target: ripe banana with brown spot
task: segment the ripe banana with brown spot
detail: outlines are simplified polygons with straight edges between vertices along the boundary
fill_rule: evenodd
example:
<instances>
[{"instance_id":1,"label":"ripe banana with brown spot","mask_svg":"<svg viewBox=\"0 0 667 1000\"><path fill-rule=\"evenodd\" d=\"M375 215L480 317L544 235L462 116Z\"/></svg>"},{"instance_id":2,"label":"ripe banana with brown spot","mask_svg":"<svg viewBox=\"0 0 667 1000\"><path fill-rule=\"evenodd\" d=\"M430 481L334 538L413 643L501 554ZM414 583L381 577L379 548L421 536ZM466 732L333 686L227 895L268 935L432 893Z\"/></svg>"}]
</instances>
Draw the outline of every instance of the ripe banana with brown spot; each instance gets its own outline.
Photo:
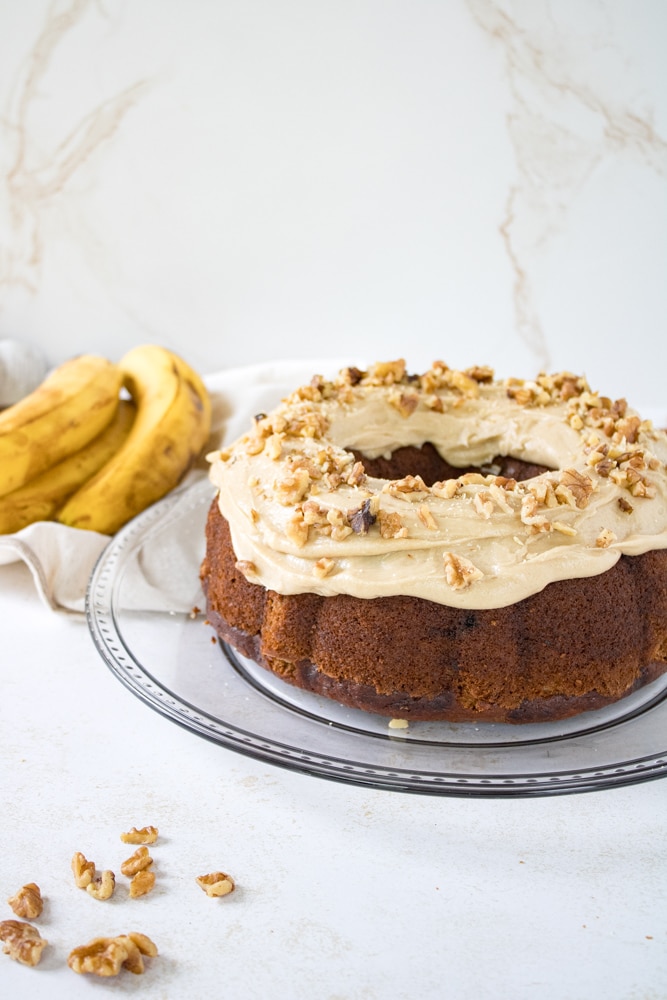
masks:
<instances>
[{"instance_id":1,"label":"ripe banana with brown spot","mask_svg":"<svg viewBox=\"0 0 667 1000\"><path fill-rule=\"evenodd\" d=\"M51 520L56 512L70 496L105 465L119 449L128 436L135 418L136 406L130 399L121 399L114 417L109 425L92 441L82 449L53 466L43 473L16 490L0 498L0 534L13 533L37 521Z\"/></svg>"},{"instance_id":2,"label":"ripe banana with brown spot","mask_svg":"<svg viewBox=\"0 0 667 1000\"><path fill-rule=\"evenodd\" d=\"M208 393L200 377L184 360L165 348L153 345L143 345L130 350L118 364L123 374L124 384L137 407L137 415L129 436L114 457L90 480L72 495L55 517L66 525L113 534L128 521L174 488L199 456L208 439L211 421L211 405Z\"/></svg>"},{"instance_id":3,"label":"ripe banana with brown spot","mask_svg":"<svg viewBox=\"0 0 667 1000\"><path fill-rule=\"evenodd\" d=\"M95 355L82 355L66 362L53 370L37 388L25 398L0 413L0 497L19 488L68 456L78 451L100 434L113 418L118 406L122 377L120 369L109 360Z\"/></svg>"}]
</instances>

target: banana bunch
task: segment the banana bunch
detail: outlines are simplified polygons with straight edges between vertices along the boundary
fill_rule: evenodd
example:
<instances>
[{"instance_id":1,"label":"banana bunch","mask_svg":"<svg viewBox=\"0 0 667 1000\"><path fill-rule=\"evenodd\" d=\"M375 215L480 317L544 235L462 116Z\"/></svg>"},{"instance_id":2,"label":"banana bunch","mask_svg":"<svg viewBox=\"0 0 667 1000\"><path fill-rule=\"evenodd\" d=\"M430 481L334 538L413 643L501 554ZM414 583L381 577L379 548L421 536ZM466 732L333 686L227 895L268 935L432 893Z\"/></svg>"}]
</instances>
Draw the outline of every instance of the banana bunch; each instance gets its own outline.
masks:
<instances>
[{"instance_id":1,"label":"banana bunch","mask_svg":"<svg viewBox=\"0 0 667 1000\"><path fill-rule=\"evenodd\" d=\"M11 533L37 520L54 520L70 526L110 534L175 487L201 453L210 433L211 405L207 390L197 373L172 351L155 345L143 345L130 350L117 364L92 355L83 355L60 366L28 397L0 413L0 533ZM129 399L120 395L123 386Z\"/></svg>"}]
</instances>

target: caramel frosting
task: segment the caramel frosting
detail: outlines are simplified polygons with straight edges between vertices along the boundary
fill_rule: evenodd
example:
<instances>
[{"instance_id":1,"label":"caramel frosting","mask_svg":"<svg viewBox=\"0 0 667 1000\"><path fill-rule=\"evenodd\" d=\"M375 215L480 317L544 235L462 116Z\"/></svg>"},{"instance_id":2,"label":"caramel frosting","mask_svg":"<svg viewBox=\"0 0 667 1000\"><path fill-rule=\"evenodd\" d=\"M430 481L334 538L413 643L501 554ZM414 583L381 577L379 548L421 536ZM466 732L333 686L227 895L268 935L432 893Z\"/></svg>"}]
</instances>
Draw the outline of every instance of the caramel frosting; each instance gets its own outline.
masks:
<instances>
[{"instance_id":1,"label":"caramel frosting","mask_svg":"<svg viewBox=\"0 0 667 1000\"><path fill-rule=\"evenodd\" d=\"M268 415L258 414L251 429L231 446L208 456L221 512L229 524L239 568L250 581L282 594L312 592L327 596L346 594L368 599L391 595L410 595L454 607L484 609L506 606L525 598L557 580L593 576L609 569L621 557L667 547L667 435L639 417L623 400L613 401L591 390L584 378L569 373L541 374L534 380L496 380L488 367L456 371L437 361L423 376L407 375L403 361L379 363L364 371L345 368L333 382L316 376L310 384L297 390ZM427 486L418 476L390 481L367 476L351 450L373 458L410 445L418 447L429 441L453 467L477 466L481 471ZM498 476L491 463L497 455L510 456L554 470L520 483Z\"/></svg>"}]
</instances>

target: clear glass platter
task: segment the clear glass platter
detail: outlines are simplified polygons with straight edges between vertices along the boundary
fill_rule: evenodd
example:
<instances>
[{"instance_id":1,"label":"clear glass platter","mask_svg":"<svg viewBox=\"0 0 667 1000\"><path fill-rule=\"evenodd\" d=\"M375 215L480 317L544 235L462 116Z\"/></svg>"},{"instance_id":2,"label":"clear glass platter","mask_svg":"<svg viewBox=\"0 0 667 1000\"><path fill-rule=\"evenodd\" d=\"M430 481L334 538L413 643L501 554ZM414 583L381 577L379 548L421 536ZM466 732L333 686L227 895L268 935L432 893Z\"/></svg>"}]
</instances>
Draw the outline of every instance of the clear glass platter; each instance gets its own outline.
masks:
<instances>
[{"instance_id":1,"label":"clear glass platter","mask_svg":"<svg viewBox=\"0 0 667 1000\"><path fill-rule=\"evenodd\" d=\"M411 723L407 729L390 729L387 719L343 708L328 700L292 688L218 642L206 620L197 571L204 551L204 526L213 491L208 481L201 481L151 507L117 534L102 554L91 576L87 597L87 620L95 646L111 671L138 698L175 723L230 750L301 773L379 789L436 795L511 797L581 792L631 784L667 775L667 676L614 706L558 723L521 726L482 724Z\"/></svg>"}]
</instances>

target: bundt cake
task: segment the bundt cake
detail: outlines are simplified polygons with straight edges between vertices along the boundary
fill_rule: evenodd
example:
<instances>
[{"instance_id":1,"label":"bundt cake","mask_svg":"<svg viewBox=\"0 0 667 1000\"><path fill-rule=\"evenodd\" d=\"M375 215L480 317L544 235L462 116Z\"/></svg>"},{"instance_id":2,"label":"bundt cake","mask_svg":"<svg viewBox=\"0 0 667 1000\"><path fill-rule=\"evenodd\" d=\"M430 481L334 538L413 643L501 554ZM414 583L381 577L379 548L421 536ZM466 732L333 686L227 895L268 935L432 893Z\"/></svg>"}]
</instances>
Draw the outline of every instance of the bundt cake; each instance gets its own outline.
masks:
<instances>
[{"instance_id":1,"label":"bundt cake","mask_svg":"<svg viewBox=\"0 0 667 1000\"><path fill-rule=\"evenodd\" d=\"M353 707L395 718L456 721L533 722L561 719L614 702L667 672L667 435L639 417L622 399L614 401L591 391L585 379L568 373L498 381L486 366L456 372L438 361L424 375L408 375L402 361L345 369L331 382L317 375L268 414L258 414L247 434L209 457L217 493L209 512L201 578L207 601L207 618L221 639L289 683Z\"/></svg>"}]
</instances>

